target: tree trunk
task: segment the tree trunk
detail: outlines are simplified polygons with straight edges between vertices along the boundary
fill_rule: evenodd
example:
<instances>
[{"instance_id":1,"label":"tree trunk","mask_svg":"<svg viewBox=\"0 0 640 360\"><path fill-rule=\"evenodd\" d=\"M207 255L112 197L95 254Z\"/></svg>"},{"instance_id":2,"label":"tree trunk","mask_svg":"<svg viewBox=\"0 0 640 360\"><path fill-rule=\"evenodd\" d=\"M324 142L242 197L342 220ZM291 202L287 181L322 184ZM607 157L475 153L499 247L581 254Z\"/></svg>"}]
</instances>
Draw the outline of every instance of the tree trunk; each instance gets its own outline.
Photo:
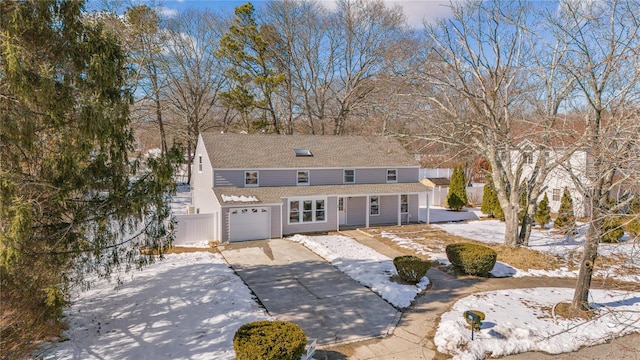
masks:
<instances>
[{"instance_id":1,"label":"tree trunk","mask_svg":"<svg viewBox=\"0 0 640 360\"><path fill-rule=\"evenodd\" d=\"M594 263L597 257L597 250L600 237L602 222L601 217L596 217L594 216L588 230L587 230L582 258L571 308L577 311L585 311L589 310L588 298L593 272Z\"/></svg>"},{"instance_id":2,"label":"tree trunk","mask_svg":"<svg viewBox=\"0 0 640 360\"><path fill-rule=\"evenodd\" d=\"M535 203L530 202L527 207L525 215L524 215L520 230L518 242L521 246L529 246L529 240L531 232L533 220L533 214L535 214L536 207Z\"/></svg>"},{"instance_id":3,"label":"tree trunk","mask_svg":"<svg viewBox=\"0 0 640 360\"><path fill-rule=\"evenodd\" d=\"M504 208L505 222L505 240L504 245L510 247L514 247L518 246L518 234L519 236L518 228L519 222L518 215L514 208L510 207Z\"/></svg>"}]
</instances>

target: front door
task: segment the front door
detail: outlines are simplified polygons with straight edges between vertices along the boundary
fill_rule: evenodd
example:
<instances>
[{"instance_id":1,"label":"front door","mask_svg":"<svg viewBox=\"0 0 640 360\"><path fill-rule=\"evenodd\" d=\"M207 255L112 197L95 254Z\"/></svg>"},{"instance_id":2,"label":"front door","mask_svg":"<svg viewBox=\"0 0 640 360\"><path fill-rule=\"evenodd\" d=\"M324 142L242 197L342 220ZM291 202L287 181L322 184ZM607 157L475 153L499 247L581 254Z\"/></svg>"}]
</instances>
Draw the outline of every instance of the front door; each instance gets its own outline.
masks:
<instances>
[{"instance_id":1,"label":"front door","mask_svg":"<svg viewBox=\"0 0 640 360\"><path fill-rule=\"evenodd\" d=\"M338 209L339 225L346 225L346 201L344 197L339 197L338 200Z\"/></svg>"}]
</instances>

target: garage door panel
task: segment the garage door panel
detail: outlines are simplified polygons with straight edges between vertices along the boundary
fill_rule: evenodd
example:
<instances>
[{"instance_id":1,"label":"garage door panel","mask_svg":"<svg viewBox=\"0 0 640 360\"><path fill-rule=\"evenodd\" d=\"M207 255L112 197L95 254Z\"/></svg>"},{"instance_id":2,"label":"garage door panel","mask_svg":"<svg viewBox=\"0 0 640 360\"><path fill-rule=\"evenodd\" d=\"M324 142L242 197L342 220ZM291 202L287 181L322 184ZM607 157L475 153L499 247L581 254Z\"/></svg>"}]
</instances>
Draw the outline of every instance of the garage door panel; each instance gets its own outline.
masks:
<instances>
[{"instance_id":1,"label":"garage door panel","mask_svg":"<svg viewBox=\"0 0 640 360\"><path fill-rule=\"evenodd\" d=\"M240 241L266 239L270 238L270 213L269 208L261 207L248 207L244 208L238 208L230 211L230 241Z\"/></svg>"}]
</instances>

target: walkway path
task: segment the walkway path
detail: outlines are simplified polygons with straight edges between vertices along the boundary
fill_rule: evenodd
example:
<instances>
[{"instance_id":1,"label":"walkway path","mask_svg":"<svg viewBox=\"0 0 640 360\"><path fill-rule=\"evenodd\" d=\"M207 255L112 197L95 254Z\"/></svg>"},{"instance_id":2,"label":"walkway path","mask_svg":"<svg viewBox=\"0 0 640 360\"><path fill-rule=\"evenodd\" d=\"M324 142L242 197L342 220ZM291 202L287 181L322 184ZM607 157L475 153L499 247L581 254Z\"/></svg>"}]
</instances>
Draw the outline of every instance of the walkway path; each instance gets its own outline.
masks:
<instances>
[{"instance_id":1,"label":"walkway path","mask_svg":"<svg viewBox=\"0 0 640 360\"><path fill-rule=\"evenodd\" d=\"M431 268L428 273L432 286L423 296L419 297L411 308L404 312L393 334L385 338L365 341L323 349L317 353L316 359L323 360L347 359L359 360L376 359L380 360L403 359L445 359L449 357L437 352L433 340L440 315L448 310L456 300L473 293L514 288L547 287L575 287L575 280L569 279L547 278L504 278L500 279L454 278L441 271ZM619 339L615 344L607 344L586 348L574 353L555 356L537 353L526 353L508 357L509 359L530 360L565 359L608 359L629 358L629 354L636 356L638 352L627 352L640 349L640 335L636 334ZM392 258L399 255L411 254L410 250L393 248L357 230L344 231L345 234L387 256Z\"/></svg>"}]
</instances>

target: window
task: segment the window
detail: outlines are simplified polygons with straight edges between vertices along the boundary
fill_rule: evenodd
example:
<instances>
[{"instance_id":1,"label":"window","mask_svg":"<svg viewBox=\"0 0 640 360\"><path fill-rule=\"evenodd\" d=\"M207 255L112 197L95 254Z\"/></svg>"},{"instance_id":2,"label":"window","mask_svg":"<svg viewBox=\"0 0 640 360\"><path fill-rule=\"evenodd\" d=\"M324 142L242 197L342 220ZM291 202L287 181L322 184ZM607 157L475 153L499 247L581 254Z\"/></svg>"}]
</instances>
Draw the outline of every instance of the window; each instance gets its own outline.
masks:
<instances>
[{"instance_id":1,"label":"window","mask_svg":"<svg viewBox=\"0 0 640 360\"><path fill-rule=\"evenodd\" d=\"M354 183L355 181L355 170L353 169L345 169L344 171L344 175L343 182L346 183Z\"/></svg>"},{"instance_id":2,"label":"window","mask_svg":"<svg viewBox=\"0 0 640 360\"><path fill-rule=\"evenodd\" d=\"M259 182L258 171L245 171L245 186L258 186Z\"/></svg>"},{"instance_id":3,"label":"window","mask_svg":"<svg viewBox=\"0 0 640 360\"><path fill-rule=\"evenodd\" d=\"M403 194L401 195L400 196L400 209L401 213L408 213L408 196L407 194Z\"/></svg>"},{"instance_id":4,"label":"window","mask_svg":"<svg viewBox=\"0 0 640 360\"><path fill-rule=\"evenodd\" d=\"M297 185L309 185L309 171L305 170L301 170L297 171Z\"/></svg>"},{"instance_id":5,"label":"window","mask_svg":"<svg viewBox=\"0 0 640 360\"><path fill-rule=\"evenodd\" d=\"M531 153L525 153L523 154L524 158L524 163L527 164L533 164L533 157Z\"/></svg>"},{"instance_id":6,"label":"window","mask_svg":"<svg viewBox=\"0 0 640 360\"><path fill-rule=\"evenodd\" d=\"M377 196L371 196L370 199L370 214L371 216L375 216L379 215L379 210L380 212L379 205L379 197Z\"/></svg>"},{"instance_id":7,"label":"window","mask_svg":"<svg viewBox=\"0 0 640 360\"><path fill-rule=\"evenodd\" d=\"M560 201L560 189L553 189L552 194L552 201Z\"/></svg>"},{"instance_id":8,"label":"window","mask_svg":"<svg viewBox=\"0 0 640 360\"><path fill-rule=\"evenodd\" d=\"M325 199L306 199L302 200L289 200L289 223L301 223L324 222L326 221L325 212Z\"/></svg>"},{"instance_id":9,"label":"window","mask_svg":"<svg viewBox=\"0 0 640 360\"><path fill-rule=\"evenodd\" d=\"M387 169L387 177L386 181L389 182L397 182L397 170L395 169Z\"/></svg>"},{"instance_id":10,"label":"window","mask_svg":"<svg viewBox=\"0 0 640 360\"><path fill-rule=\"evenodd\" d=\"M299 221L299 201L291 201L289 204L289 222L292 223L298 223Z\"/></svg>"},{"instance_id":11,"label":"window","mask_svg":"<svg viewBox=\"0 0 640 360\"><path fill-rule=\"evenodd\" d=\"M198 171L201 172L203 171L203 164L202 157L200 154L198 157Z\"/></svg>"},{"instance_id":12,"label":"window","mask_svg":"<svg viewBox=\"0 0 640 360\"><path fill-rule=\"evenodd\" d=\"M344 198L342 197L341 196L338 200L338 210L340 211L344 211Z\"/></svg>"}]
</instances>

